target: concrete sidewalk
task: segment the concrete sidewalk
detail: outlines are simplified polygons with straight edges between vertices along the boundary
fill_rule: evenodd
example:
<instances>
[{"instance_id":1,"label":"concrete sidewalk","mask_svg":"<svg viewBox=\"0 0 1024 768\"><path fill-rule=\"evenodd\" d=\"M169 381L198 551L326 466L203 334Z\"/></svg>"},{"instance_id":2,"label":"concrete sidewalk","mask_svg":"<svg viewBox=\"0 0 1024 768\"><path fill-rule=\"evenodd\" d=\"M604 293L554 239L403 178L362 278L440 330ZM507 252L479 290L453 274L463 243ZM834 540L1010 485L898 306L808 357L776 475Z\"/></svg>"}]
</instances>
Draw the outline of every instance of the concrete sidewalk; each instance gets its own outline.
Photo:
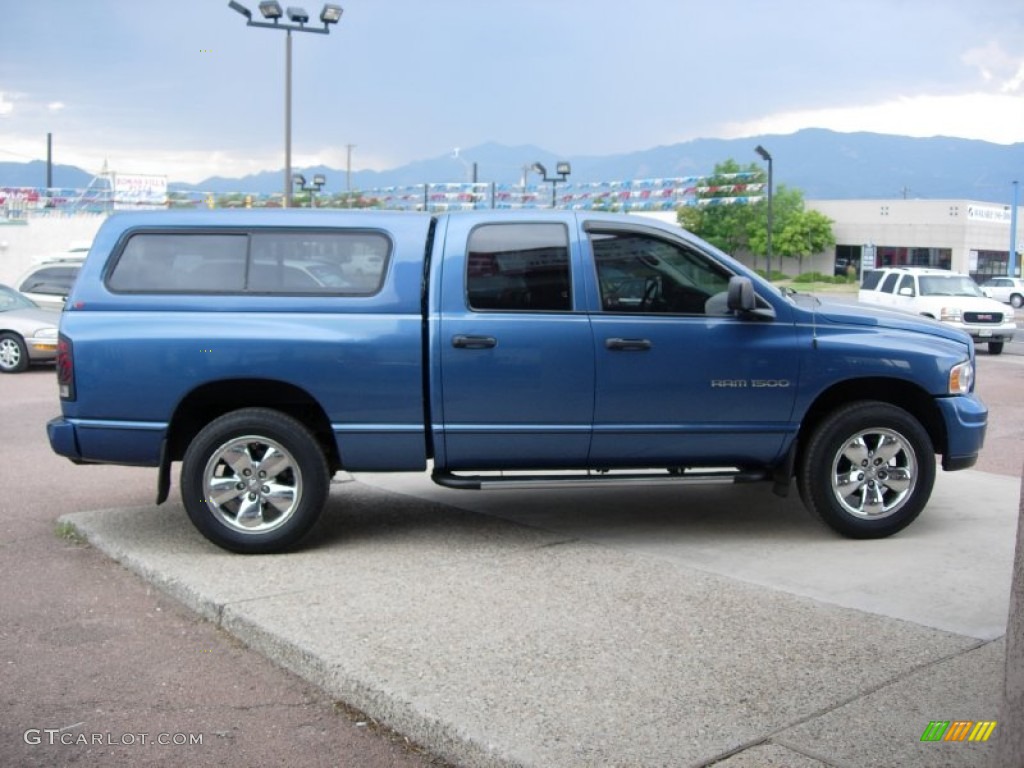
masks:
<instances>
[{"instance_id":1,"label":"concrete sidewalk","mask_svg":"<svg viewBox=\"0 0 1024 768\"><path fill-rule=\"evenodd\" d=\"M335 486L325 518L302 551L282 556L242 557L221 552L194 532L181 507L103 510L65 516L96 546L284 666L455 763L476 766L854 766L979 766L994 756L999 727L988 743L920 742L932 720L998 720L1004 656L1001 628L1005 626L1020 481L976 471L941 476L933 502L919 521L895 538L879 542L843 541L809 519L795 500L778 501L763 488L693 489L673 492L599 491L463 493L434 488L425 478L369 476Z\"/></svg>"}]
</instances>

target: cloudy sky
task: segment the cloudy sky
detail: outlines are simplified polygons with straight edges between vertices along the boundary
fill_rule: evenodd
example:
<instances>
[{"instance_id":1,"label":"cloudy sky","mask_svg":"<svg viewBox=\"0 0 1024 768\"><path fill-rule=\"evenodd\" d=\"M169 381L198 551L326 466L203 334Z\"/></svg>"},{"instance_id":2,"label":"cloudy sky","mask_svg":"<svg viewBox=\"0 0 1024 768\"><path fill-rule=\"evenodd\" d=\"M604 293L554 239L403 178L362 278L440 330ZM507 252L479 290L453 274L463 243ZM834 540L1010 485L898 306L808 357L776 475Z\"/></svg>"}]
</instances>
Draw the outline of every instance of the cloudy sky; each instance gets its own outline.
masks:
<instances>
[{"instance_id":1,"label":"cloudy sky","mask_svg":"<svg viewBox=\"0 0 1024 768\"><path fill-rule=\"evenodd\" d=\"M1006 143L1024 142L1024 0L1008 0L418 0L339 0L345 15L329 35L293 34L293 165L345 166L347 145L352 143L352 170L384 169L493 141L511 146L531 144L569 158L637 150L703 137L730 138L818 127L920 136L946 135ZM98 172L106 160L111 171L166 174L172 181L198 181L213 175L233 176L283 167L285 33L246 27L243 17L218 0L0 0L0 161L44 160L46 132L54 135L54 160ZM322 5L304 2L314 22ZM241 0L259 19L258 0Z\"/></svg>"}]
</instances>

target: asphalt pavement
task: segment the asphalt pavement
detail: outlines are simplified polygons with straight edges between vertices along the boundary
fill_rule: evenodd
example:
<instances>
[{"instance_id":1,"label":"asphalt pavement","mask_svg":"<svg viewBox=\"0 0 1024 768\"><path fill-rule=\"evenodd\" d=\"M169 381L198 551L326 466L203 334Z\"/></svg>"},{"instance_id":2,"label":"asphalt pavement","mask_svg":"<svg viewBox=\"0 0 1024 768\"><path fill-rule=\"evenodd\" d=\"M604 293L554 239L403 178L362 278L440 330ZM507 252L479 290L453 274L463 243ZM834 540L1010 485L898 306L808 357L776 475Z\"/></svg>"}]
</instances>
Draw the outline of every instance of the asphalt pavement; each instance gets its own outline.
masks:
<instances>
[{"instance_id":1,"label":"asphalt pavement","mask_svg":"<svg viewBox=\"0 0 1024 768\"><path fill-rule=\"evenodd\" d=\"M0 736L0 764L312 765L428 764L431 756L410 751L375 727L380 721L452 764L472 766L980 766L993 757L1000 729L985 743L921 741L931 721L998 720L1004 656L1003 641L1019 501L1024 409L1016 404L1024 356L979 356L979 390L992 410L990 440L978 469L939 475L933 500L918 521L896 537L867 543L840 539L810 518L795 499L779 500L763 486L472 493L437 488L423 475L338 475L324 519L301 551L281 556L241 557L214 548L193 530L175 496L162 508L152 507L153 472L110 467L74 467L46 453L40 426L48 400L40 373L0 378L0 407L5 431L0 463L24 484L2 499L3 628L5 717ZM31 744L25 733L48 729L70 736L204 735L200 745ZM339 700L366 714L336 713ZM388 762L363 762L362 748Z\"/></svg>"}]
</instances>

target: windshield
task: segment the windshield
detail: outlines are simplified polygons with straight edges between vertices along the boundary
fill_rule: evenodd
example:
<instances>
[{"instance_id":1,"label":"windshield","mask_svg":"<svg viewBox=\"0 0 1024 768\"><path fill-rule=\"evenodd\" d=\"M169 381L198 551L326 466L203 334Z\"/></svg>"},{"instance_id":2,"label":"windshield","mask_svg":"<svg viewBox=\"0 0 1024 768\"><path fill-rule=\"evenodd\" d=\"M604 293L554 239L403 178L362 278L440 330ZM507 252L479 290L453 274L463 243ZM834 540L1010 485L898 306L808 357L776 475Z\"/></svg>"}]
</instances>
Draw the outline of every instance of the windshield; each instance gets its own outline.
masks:
<instances>
[{"instance_id":1,"label":"windshield","mask_svg":"<svg viewBox=\"0 0 1024 768\"><path fill-rule=\"evenodd\" d=\"M955 275L953 276L921 276L919 282L921 295L926 296L984 296L982 291L972 279L966 276Z\"/></svg>"},{"instance_id":2,"label":"windshield","mask_svg":"<svg viewBox=\"0 0 1024 768\"><path fill-rule=\"evenodd\" d=\"M19 309L38 308L38 305L26 297L6 286L0 285L0 312Z\"/></svg>"}]
</instances>

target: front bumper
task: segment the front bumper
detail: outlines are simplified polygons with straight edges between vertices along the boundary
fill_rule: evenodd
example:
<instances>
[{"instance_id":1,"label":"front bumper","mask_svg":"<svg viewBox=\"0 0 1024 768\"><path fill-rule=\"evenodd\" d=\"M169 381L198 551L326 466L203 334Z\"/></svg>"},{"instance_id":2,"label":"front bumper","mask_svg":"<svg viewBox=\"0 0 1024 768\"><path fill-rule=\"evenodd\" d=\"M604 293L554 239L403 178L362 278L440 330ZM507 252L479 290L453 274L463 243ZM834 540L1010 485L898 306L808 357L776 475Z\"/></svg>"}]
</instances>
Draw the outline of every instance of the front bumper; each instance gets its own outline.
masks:
<instances>
[{"instance_id":1,"label":"front bumper","mask_svg":"<svg viewBox=\"0 0 1024 768\"><path fill-rule=\"evenodd\" d=\"M1012 322L989 326L959 322L948 322L947 324L957 328L969 334L976 343L999 342L1008 342L1013 339L1016 329L1016 324Z\"/></svg>"},{"instance_id":2,"label":"front bumper","mask_svg":"<svg viewBox=\"0 0 1024 768\"><path fill-rule=\"evenodd\" d=\"M28 352L29 359L34 362L40 362L51 361L55 359L57 354L57 339L49 337L26 337L25 342Z\"/></svg>"},{"instance_id":3,"label":"front bumper","mask_svg":"<svg viewBox=\"0 0 1024 768\"><path fill-rule=\"evenodd\" d=\"M982 401L973 395L938 398L937 402L945 423L947 439L946 449L942 458L942 466L945 471L952 471L969 468L974 465L983 446L987 427L988 410Z\"/></svg>"}]
</instances>

